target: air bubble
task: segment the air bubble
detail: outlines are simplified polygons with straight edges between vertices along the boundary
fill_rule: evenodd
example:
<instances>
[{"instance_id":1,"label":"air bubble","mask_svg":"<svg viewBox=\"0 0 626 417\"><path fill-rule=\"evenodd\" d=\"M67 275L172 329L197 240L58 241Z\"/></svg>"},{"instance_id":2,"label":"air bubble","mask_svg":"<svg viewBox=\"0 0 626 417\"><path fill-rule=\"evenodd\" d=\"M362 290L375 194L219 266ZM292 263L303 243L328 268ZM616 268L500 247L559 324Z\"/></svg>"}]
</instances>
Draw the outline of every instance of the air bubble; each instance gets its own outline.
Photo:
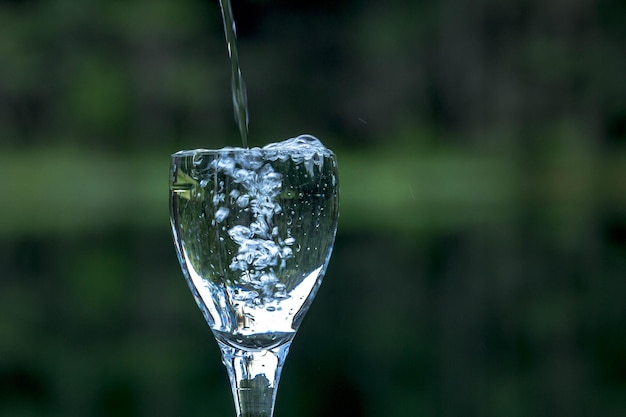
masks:
<instances>
[{"instance_id":1,"label":"air bubble","mask_svg":"<svg viewBox=\"0 0 626 417\"><path fill-rule=\"evenodd\" d=\"M222 157L217 162L217 168L223 171L228 172L231 172L235 165L235 161L231 158L227 157Z\"/></svg>"},{"instance_id":2,"label":"air bubble","mask_svg":"<svg viewBox=\"0 0 626 417\"><path fill-rule=\"evenodd\" d=\"M202 164L203 160L204 159L202 154L197 153L193 155L192 162L194 167L197 167Z\"/></svg>"},{"instance_id":3,"label":"air bubble","mask_svg":"<svg viewBox=\"0 0 626 417\"><path fill-rule=\"evenodd\" d=\"M240 196L237 199L237 204L240 208L244 208L248 206L250 202L250 198L249 195L245 194Z\"/></svg>"},{"instance_id":4,"label":"air bubble","mask_svg":"<svg viewBox=\"0 0 626 417\"><path fill-rule=\"evenodd\" d=\"M216 206L225 201L225 196L223 193L219 193L214 196L212 201L215 206Z\"/></svg>"},{"instance_id":5,"label":"air bubble","mask_svg":"<svg viewBox=\"0 0 626 417\"><path fill-rule=\"evenodd\" d=\"M232 205L236 203L238 196L239 198L240 193L239 191L235 189L236 190L232 190L229 195L230 197L230 204Z\"/></svg>"},{"instance_id":6,"label":"air bubble","mask_svg":"<svg viewBox=\"0 0 626 417\"><path fill-rule=\"evenodd\" d=\"M218 223L220 223L225 220L229 213L229 209L224 207L220 207L215 214L215 218Z\"/></svg>"},{"instance_id":7,"label":"air bubble","mask_svg":"<svg viewBox=\"0 0 626 417\"><path fill-rule=\"evenodd\" d=\"M274 288L274 292L273 296L276 298L286 298L287 296L286 289L286 285L281 283L277 283Z\"/></svg>"}]
</instances>

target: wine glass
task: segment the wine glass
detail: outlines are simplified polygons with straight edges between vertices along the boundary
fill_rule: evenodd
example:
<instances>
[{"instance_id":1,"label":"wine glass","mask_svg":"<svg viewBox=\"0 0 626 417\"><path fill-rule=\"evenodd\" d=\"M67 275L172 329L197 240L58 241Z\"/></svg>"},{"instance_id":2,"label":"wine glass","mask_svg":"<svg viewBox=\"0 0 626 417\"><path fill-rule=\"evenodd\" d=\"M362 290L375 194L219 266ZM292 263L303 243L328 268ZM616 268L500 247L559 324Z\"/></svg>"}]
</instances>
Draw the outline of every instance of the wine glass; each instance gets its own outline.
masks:
<instances>
[{"instance_id":1,"label":"wine glass","mask_svg":"<svg viewBox=\"0 0 626 417\"><path fill-rule=\"evenodd\" d=\"M258 148L226 148L219 150L187 150L172 154L170 178L170 217L177 254L186 280L198 305L217 340L230 380L237 417L272 417L280 374L293 338L320 285L330 257L336 233L338 216L338 186L336 156L313 136L303 135L296 138Z\"/></svg>"}]
</instances>

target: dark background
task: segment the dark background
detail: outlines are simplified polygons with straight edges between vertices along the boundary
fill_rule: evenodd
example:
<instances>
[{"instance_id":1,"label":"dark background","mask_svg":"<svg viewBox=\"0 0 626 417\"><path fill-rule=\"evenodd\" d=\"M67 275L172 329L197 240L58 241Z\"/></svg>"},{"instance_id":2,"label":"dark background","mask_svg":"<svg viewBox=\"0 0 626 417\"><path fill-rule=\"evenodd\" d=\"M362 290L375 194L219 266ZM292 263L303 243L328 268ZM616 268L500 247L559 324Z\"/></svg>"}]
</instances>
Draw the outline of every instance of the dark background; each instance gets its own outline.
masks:
<instances>
[{"instance_id":1,"label":"dark background","mask_svg":"<svg viewBox=\"0 0 626 417\"><path fill-rule=\"evenodd\" d=\"M623 0L255 1L232 0L239 31L240 58L250 97L250 145L257 146L309 132L339 154L342 207L337 244L323 285L291 348L278 395L276 416L376 417L451 416L626 416L626 5ZM218 349L187 288L175 256L168 223L167 190L169 155L182 148L235 146L240 143L231 107L229 65L217 1L0 0L0 387L0 416L233 416L234 408Z\"/></svg>"}]
</instances>

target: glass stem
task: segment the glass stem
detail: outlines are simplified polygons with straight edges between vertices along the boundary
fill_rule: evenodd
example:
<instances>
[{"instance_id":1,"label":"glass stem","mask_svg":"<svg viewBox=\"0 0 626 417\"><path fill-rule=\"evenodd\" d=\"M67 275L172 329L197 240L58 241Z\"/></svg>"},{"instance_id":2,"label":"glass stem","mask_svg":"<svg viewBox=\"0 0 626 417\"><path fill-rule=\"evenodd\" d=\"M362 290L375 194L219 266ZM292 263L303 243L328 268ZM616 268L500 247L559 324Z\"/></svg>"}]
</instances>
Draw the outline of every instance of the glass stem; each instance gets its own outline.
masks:
<instances>
[{"instance_id":1,"label":"glass stem","mask_svg":"<svg viewBox=\"0 0 626 417\"><path fill-rule=\"evenodd\" d=\"M237 417L272 417L281 371L291 343L290 342L268 350L246 351L234 348L218 341L222 354L223 362L227 369L234 399Z\"/></svg>"}]
</instances>

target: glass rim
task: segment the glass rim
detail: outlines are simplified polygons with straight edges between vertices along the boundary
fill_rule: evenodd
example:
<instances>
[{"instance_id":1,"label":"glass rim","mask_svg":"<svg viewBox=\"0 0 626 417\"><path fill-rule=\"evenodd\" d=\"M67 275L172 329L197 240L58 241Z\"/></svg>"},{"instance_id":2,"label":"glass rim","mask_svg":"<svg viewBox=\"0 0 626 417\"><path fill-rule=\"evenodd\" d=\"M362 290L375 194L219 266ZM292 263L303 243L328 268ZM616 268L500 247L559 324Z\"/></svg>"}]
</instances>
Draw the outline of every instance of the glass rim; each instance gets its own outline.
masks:
<instances>
[{"instance_id":1,"label":"glass rim","mask_svg":"<svg viewBox=\"0 0 626 417\"><path fill-rule=\"evenodd\" d=\"M216 156L232 154L246 154L255 155L263 158L269 155L283 154L288 155L310 155L317 154L325 157L336 158L336 154L329 148L324 148L317 151L302 149L277 149L257 147L248 148L236 147L226 147L218 149L208 149L204 148L190 149L183 149L171 154L171 159L176 159L192 157L199 155L206 156Z\"/></svg>"},{"instance_id":2,"label":"glass rim","mask_svg":"<svg viewBox=\"0 0 626 417\"><path fill-rule=\"evenodd\" d=\"M255 151L262 150L262 148L256 147L251 148L233 147L223 147L225 148L215 149L200 148L192 149L182 149L175 152L171 154L171 157L186 157L195 155L200 154L212 154L235 153L246 153L246 151Z\"/></svg>"}]
</instances>

